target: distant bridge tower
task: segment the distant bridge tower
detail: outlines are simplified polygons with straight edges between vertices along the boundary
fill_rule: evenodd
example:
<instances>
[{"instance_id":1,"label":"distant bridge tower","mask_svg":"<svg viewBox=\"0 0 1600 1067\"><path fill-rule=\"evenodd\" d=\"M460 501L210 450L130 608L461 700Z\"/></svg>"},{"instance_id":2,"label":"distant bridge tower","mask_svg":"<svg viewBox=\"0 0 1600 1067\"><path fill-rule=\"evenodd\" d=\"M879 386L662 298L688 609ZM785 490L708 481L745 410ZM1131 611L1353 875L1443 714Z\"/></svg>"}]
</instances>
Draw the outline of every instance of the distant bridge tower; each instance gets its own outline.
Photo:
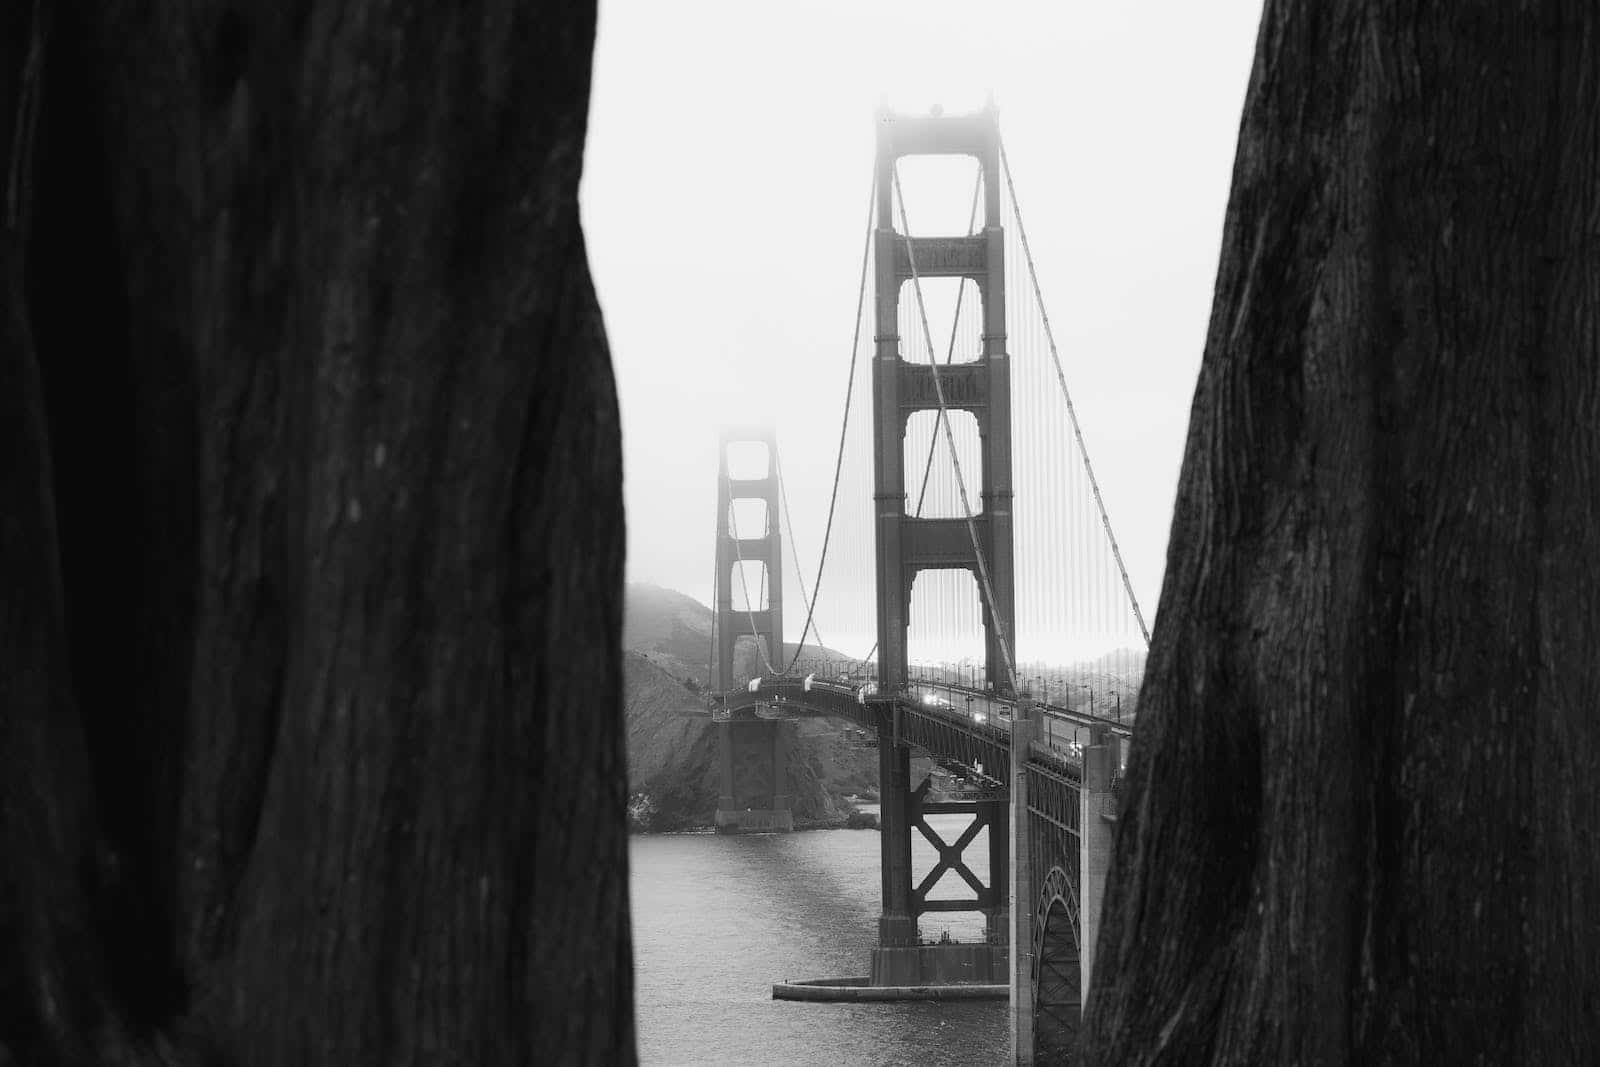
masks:
<instances>
[{"instance_id":1,"label":"distant bridge tower","mask_svg":"<svg viewBox=\"0 0 1600 1067\"><path fill-rule=\"evenodd\" d=\"M918 985L961 979L993 981L1006 974L1008 932L1005 805L976 805L973 812L987 825L994 877L980 897L989 935L981 955L966 946L919 946L918 917L931 907L912 879L910 838L926 807L909 782L909 749L901 740L894 697L907 680L908 628L913 583L921 570L966 569L979 584L986 636L987 679L999 695L1010 695L1011 683L1000 639L1014 640L1010 377L1005 328L1004 251L1001 217L998 114L992 105L981 112L951 116L879 115L877 142L875 264L876 349L873 363L876 571L880 696L879 735L883 904L873 965L873 984ZM970 531L966 518L921 518L908 514L904 444L909 417L919 411L939 411L941 385L946 407L971 412L981 434L981 471L962 473L979 495ZM896 163L902 155L973 155L983 171L984 229L976 235L906 237L897 231ZM912 278L967 277L978 286L982 309L982 347L977 361L930 366L925 353L904 353L897 326L901 299L916 301Z\"/></svg>"},{"instance_id":2,"label":"distant bridge tower","mask_svg":"<svg viewBox=\"0 0 1600 1067\"><path fill-rule=\"evenodd\" d=\"M756 648L753 664L757 676L770 667L781 670L785 663L782 629L782 576L776 434L772 427L723 429L719 439L718 515L716 546L717 577L715 615L719 691L726 693L740 683L736 658L739 637L750 636L765 644L765 653ZM718 721L721 779L716 825L721 832L793 830L793 821L787 777L787 755L792 724L761 718L752 713L738 718L723 717ZM765 471L756 478L734 478L730 472L729 453L732 446L759 444L765 449ZM761 529L753 530L739 525L735 518L736 502L753 500L763 503ZM760 563L765 577L753 580L740 564ZM745 602L745 611L733 607L736 586ZM763 586L766 594L764 607L760 599Z\"/></svg>"}]
</instances>

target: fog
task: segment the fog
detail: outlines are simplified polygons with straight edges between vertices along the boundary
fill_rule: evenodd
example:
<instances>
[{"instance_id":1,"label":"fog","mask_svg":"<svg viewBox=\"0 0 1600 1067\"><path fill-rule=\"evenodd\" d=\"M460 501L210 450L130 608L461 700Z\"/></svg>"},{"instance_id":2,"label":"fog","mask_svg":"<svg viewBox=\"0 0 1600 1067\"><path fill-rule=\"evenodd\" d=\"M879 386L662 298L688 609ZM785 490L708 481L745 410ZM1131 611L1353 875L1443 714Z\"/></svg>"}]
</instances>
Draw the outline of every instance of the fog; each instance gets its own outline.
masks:
<instances>
[{"instance_id":1,"label":"fog","mask_svg":"<svg viewBox=\"0 0 1600 1067\"><path fill-rule=\"evenodd\" d=\"M1190 404L1207 324L1236 135L1260 6L1247 0L1201 5L1169 1L1114 5L831 3L801 5L607 0L601 5L582 203L589 255L609 334L622 407L629 542L628 577L711 600L717 429L721 423L774 422L807 585L822 535L849 359L872 165L874 110L881 98L900 110L970 111L992 91L1049 312L1087 441L1136 591L1149 617L1155 610ZM964 230L971 193L971 163L963 160L944 174L903 172L914 231ZM785 603L793 639L805 612L794 596ZM862 358L872 338L869 302Z\"/></svg>"}]
</instances>

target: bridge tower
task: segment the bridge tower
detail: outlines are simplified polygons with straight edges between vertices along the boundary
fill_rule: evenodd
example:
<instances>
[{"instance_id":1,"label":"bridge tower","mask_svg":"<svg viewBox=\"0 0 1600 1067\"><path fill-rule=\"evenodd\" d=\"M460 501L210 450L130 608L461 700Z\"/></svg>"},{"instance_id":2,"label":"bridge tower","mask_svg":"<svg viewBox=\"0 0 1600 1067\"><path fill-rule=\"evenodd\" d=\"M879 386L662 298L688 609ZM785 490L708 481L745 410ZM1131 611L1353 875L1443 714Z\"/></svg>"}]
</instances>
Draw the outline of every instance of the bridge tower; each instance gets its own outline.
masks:
<instances>
[{"instance_id":1,"label":"bridge tower","mask_svg":"<svg viewBox=\"0 0 1600 1067\"><path fill-rule=\"evenodd\" d=\"M741 635L765 643L765 652L756 651L756 673L784 667L781 554L776 432L771 426L727 428L720 433L716 559L717 574L715 614L719 691L726 693L739 683L735 655ZM787 752L792 725L752 714L736 717L719 715L720 792L715 821L718 832L787 831L794 829L787 777ZM753 443L765 446L765 472L756 478L734 478L730 471L729 448ZM737 501L761 501L763 519L760 531L740 527L733 516ZM759 591L742 571L745 563L761 563L764 568L765 607L760 603ZM747 611L733 608L734 587L739 586Z\"/></svg>"},{"instance_id":2,"label":"bridge tower","mask_svg":"<svg viewBox=\"0 0 1600 1067\"><path fill-rule=\"evenodd\" d=\"M873 984L940 984L971 967L949 968L932 946L919 946L919 894L911 879L911 835L920 819L920 797L909 780L909 748L902 742L895 696L908 682L908 628L913 585L920 570L967 569L979 584L985 630L987 680L999 696L1011 696L1011 680L1001 642L1014 636L1010 372L1006 343L1003 234L1001 218L998 114L992 105L974 114L911 116L880 112L876 140L875 357L873 361L876 582L878 628L879 730L883 907L873 965ZM941 389L946 408L968 411L976 419L981 439L981 472L962 472L978 490L981 503L969 526L967 518L922 518L908 514L903 442L912 413L939 409ZM977 158L984 182L984 229L975 235L906 237L897 230L896 161L914 155L968 155ZM982 347L977 361L934 366L903 350L897 318L902 299L916 301L911 280L963 276L977 284L982 306ZM1007 894L1002 873L985 902L993 976L1005 974L1008 933ZM1008 833L1003 805L987 811L991 856L1003 856Z\"/></svg>"},{"instance_id":3,"label":"bridge tower","mask_svg":"<svg viewBox=\"0 0 1600 1067\"><path fill-rule=\"evenodd\" d=\"M985 570L993 597L993 613L986 593L980 596L985 630L987 680L1000 695L1009 695L1010 679L1000 641L1014 639L1010 363L1006 348L1004 241L1001 219L998 115L992 106L974 114L944 117L881 114L878 123L875 258L874 456L879 675L885 690L904 684L907 671L907 633L913 584L920 570L967 569L982 586ZM981 471L976 472L980 504L970 531L965 518L921 518L908 514L904 444L909 417L919 411L938 411L941 388L947 408L967 411L975 418L981 439ZM983 171L985 226L977 235L905 237L896 231L895 162L904 155L975 155ZM916 298L909 284L915 278L967 277L980 292L983 319L981 355L975 362L932 365L906 360L898 330L899 302Z\"/></svg>"}]
</instances>

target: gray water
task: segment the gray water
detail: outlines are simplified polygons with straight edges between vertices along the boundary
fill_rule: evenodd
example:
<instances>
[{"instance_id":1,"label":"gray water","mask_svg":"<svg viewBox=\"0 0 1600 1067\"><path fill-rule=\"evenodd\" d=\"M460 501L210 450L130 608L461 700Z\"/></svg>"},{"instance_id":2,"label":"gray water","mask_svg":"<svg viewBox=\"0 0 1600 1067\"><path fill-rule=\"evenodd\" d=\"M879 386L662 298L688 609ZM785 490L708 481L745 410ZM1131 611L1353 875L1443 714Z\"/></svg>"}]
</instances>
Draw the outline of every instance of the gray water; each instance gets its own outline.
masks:
<instances>
[{"instance_id":1,"label":"gray water","mask_svg":"<svg viewBox=\"0 0 1600 1067\"><path fill-rule=\"evenodd\" d=\"M871 830L830 830L778 835L727 836L704 834L634 837L629 844L639 1052L647 1067L795 1065L978 1067L1003 1064L1008 1052L1006 1001L839 1004L772 1001L773 981L867 974L880 904L879 835ZM975 912L925 915L922 936L978 940L983 922ZM913 858L917 878L932 866L933 850L916 834ZM967 821L964 816L935 816L928 820L950 841ZM967 853L967 863L982 875L985 843L981 835ZM960 879L947 874L932 896L959 895Z\"/></svg>"}]
</instances>

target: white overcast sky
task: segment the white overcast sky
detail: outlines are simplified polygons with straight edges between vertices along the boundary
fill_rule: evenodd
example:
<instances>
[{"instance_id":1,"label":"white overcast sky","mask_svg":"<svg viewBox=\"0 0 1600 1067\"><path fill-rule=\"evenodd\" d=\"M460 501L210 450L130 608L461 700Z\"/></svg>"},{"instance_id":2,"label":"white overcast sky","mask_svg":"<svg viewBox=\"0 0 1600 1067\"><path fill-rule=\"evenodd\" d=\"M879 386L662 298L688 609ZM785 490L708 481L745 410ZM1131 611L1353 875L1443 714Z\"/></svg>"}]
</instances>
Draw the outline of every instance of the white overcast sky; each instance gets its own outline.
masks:
<instances>
[{"instance_id":1,"label":"white overcast sky","mask_svg":"<svg viewBox=\"0 0 1600 1067\"><path fill-rule=\"evenodd\" d=\"M802 552L814 553L821 537L853 322L877 100L960 112L993 90L1045 296L1090 451L1139 596L1152 613L1160 583L1185 430L1208 318L1239 119L1260 10L1259 0L1121 0L1115 3L767 2L601 0L581 206L592 268L609 336L622 407L630 580L652 582L710 601L715 503L716 427L723 422L776 422Z\"/></svg>"}]
</instances>

